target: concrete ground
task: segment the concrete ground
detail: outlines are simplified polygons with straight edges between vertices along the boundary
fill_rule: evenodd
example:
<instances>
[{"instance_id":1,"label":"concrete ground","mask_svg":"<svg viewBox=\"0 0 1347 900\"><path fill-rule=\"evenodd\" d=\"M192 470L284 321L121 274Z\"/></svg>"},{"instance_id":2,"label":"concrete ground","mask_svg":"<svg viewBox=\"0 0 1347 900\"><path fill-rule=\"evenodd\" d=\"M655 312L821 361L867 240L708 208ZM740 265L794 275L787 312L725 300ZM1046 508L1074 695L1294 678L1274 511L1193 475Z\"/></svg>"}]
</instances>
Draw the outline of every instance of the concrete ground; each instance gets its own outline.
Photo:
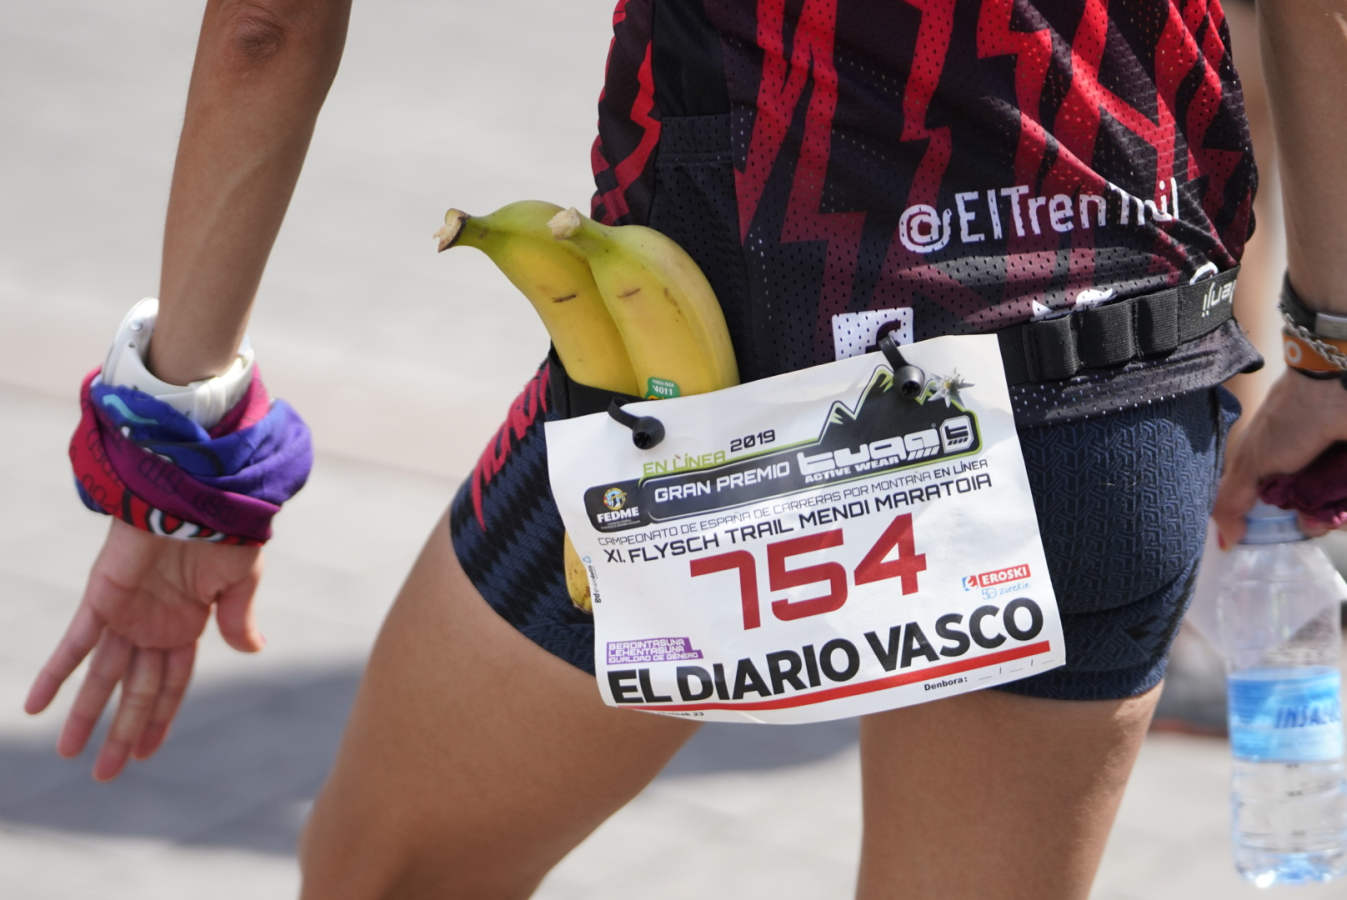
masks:
<instances>
[{"instance_id":1,"label":"concrete ground","mask_svg":"<svg viewBox=\"0 0 1347 900\"><path fill-rule=\"evenodd\" d=\"M529 308L484 260L468 254L437 258L429 237L450 205L480 212L530 195L583 206L589 195L588 158L612 1L427 5L404 0L356 5L346 56L265 281L251 331L270 384L305 414L315 431L319 457L311 483L280 518L257 608L271 646L259 657L242 658L207 636L190 696L166 748L109 786L90 781L91 754L69 763L52 750L70 690L40 719L20 711L29 681L64 627L106 525L76 503L64 455L79 377L99 361L118 319L135 298L155 292L163 209L199 11L167 0L121 4L52 0L11 6L0 34L0 201L0 300L6 351L0 355L0 484L6 512L0 525L0 899L288 897L295 894L294 840L333 752L374 631L415 550L546 344ZM546 880L542 898L845 897L851 890L859 829L858 764L854 723L791 728L707 726L648 791L599 830ZM1231 870L1227 840L1227 748L1222 740L1156 734L1143 750L1092 895L1099 900L1168 900L1254 896ZM1284 892L1305 899L1343 896L1338 886Z\"/></svg>"}]
</instances>

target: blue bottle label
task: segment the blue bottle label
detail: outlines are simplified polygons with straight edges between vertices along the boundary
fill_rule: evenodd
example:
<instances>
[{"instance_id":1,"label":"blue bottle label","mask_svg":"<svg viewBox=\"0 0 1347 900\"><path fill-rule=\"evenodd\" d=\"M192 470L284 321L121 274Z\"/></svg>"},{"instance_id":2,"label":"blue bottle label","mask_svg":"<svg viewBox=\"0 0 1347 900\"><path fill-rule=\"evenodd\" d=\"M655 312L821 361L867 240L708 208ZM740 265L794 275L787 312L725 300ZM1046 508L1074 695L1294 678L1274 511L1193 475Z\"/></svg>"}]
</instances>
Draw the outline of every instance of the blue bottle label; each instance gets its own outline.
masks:
<instances>
[{"instance_id":1,"label":"blue bottle label","mask_svg":"<svg viewBox=\"0 0 1347 900\"><path fill-rule=\"evenodd\" d=\"M1232 751L1236 758L1250 761L1311 762L1333 760L1341 757L1344 750L1340 697L1341 677L1337 670L1327 667L1314 667L1306 669L1275 669L1253 670L1232 674L1228 681L1228 710Z\"/></svg>"}]
</instances>

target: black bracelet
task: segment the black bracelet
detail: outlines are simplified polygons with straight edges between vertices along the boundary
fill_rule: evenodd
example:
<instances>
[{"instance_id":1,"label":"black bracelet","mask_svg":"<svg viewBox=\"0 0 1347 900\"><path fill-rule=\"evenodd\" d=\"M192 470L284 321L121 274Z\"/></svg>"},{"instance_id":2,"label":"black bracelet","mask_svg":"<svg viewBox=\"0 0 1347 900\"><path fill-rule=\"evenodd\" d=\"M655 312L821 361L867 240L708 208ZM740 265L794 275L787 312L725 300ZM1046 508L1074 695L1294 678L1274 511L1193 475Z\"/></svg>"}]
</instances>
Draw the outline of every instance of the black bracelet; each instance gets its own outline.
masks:
<instances>
[{"instance_id":1,"label":"black bracelet","mask_svg":"<svg viewBox=\"0 0 1347 900\"><path fill-rule=\"evenodd\" d=\"M1347 391L1347 371L1314 371L1288 365L1287 369L1307 378L1318 381L1337 380Z\"/></svg>"},{"instance_id":2,"label":"black bracelet","mask_svg":"<svg viewBox=\"0 0 1347 900\"><path fill-rule=\"evenodd\" d=\"M1288 324L1302 328L1315 338L1339 340L1347 339L1347 316L1339 314L1323 312L1309 308L1292 285L1288 273L1284 277L1279 304L1279 308Z\"/></svg>"}]
</instances>

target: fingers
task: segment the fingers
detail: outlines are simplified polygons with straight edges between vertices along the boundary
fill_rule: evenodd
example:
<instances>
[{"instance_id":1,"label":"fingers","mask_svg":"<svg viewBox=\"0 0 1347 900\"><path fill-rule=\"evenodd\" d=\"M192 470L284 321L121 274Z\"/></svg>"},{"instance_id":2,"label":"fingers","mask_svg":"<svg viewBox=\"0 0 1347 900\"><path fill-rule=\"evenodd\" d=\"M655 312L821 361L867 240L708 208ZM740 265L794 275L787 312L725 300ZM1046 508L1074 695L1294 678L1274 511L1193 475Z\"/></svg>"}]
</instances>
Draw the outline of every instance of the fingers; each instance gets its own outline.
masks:
<instances>
[{"instance_id":1,"label":"fingers","mask_svg":"<svg viewBox=\"0 0 1347 900\"><path fill-rule=\"evenodd\" d=\"M1231 454L1220 482L1211 515L1218 532L1217 539L1221 549L1228 549L1242 539L1245 529L1245 514L1253 507L1258 495L1258 479L1250 470L1248 463L1249 457L1239 452L1240 447L1236 447Z\"/></svg>"},{"instance_id":2,"label":"fingers","mask_svg":"<svg viewBox=\"0 0 1347 900\"><path fill-rule=\"evenodd\" d=\"M1331 524L1319 519L1300 514L1297 518L1297 523L1300 530L1303 534L1310 538L1315 538L1320 537L1334 530Z\"/></svg>"},{"instance_id":3,"label":"fingers","mask_svg":"<svg viewBox=\"0 0 1347 900\"><path fill-rule=\"evenodd\" d=\"M138 744L156 706L164 676L165 663L163 650L138 649L132 655L128 669L122 681L120 702L107 737L94 766L93 775L96 780L107 781L116 777L126 765L133 747Z\"/></svg>"},{"instance_id":4,"label":"fingers","mask_svg":"<svg viewBox=\"0 0 1347 900\"><path fill-rule=\"evenodd\" d=\"M258 579L256 571L248 577L231 585L219 596L216 606L216 619L222 637L229 646L241 652L259 652L265 645L265 639L255 625L252 602Z\"/></svg>"},{"instance_id":5,"label":"fingers","mask_svg":"<svg viewBox=\"0 0 1347 900\"><path fill-rule=\"evenodd\" d=\"M53 653L34 680L24 704L25 711L30 714L40 713L51 703L61 686L96 645L103 630L103 624L94 610L86 604L82 603Z\"/></svg>"},{"instance_id":6,"label":"fingers","mask_svg":"<svg viewBox=\"0 0 1347 900\"><path fill-rule=\"evenodd\" d=\"M115 688L121 684L120 699L107 738L94 764L94 777L103 781L117 776L132 757L146 758L160 747L180 706L193 669L196 644L214 601L222 635L233 648L255 653L264 643L252 620L251 602L260 576L260 549L167 541L114 522L86 586L82 605L47 663L37 675L24 703L32 714L48 708L63 684L88 657L88 668L57 742L58 753L69 758L84 751Z\"/></svg>"},{"instance_id":7,"label":"fingers","mask_svg":"<svg viewBox=\"0 0 1347 900\"><path fill-rule=\"evenodd\" d=\"M133 751L133 757L143 761L159 749L167 735L172 720L176 714L186 691L193 669L196 646L192 645L169 650L166 656L163 681L150 718Z\"/></svg>"},{"instance_id":8,"label":"fingers","mask_svg":"<svg viewBox=\"0 0 1347 900\"><path fill-rule=\"evenodd\" d=\"M69 714L57 744L57 750L62 756L73 757L82 752L112 692L129 667L134 647L126 638L111 632L105 632L92 658L83 683Z\"/></svg>"},{"instance_id":9,"label":"fingers","mask_svg":"<svg viewBox=\"0 0 1347 900\"><path fill-rule=\"evenodd\" d=\"M76 756L83 751L114 688L121 683L120 701L106 739L93 768L95 780L108 781L120 775L132 755L142 760L155 752L166 737L169 726L181 703L191 676L195 655L195 643L170 650L137 648L124 638L109 631L100 643L58 742L58 752L67 757Z\"/></svg>"},{"instance_id":10,"label":"fingers","mask_svg":"<svg viewBox=\"0 0 1347 900\"><path fill-rule=\"evenodd\" d=\"M1335 381L1321 382L1287 372L1277 380L1236 441L1232 441L1224 473L1213 508L1212 517L1217 527L1223 547L1230 547L1242 537L1245 529L1244 516L1257 500L1260 483L1269 476L1297 472L1306 466L1335 441L1347 439L1347 392Z\"/></svg>"}]
</instances>

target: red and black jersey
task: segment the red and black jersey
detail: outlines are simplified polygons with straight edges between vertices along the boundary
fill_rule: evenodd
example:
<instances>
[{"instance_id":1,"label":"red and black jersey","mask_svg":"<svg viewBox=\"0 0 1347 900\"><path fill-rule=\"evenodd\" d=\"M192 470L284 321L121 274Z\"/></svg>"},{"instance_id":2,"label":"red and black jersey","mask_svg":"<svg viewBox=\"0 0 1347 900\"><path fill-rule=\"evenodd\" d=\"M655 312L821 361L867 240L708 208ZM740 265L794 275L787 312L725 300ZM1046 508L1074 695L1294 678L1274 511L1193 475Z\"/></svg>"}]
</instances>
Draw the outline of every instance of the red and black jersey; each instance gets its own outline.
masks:
<instances>
[{"instance_id":1,"label":"red and black jersey","mask_svg":"<svg viewBox=\"0 0 1347 900\"><path fill-rule=\"evenodd\" d=\"M877 328L898 328L909 341L947 333L986 331L1091 304L1147 293L1236 263L1252 227L1251 203L1257 177L1223 15L1218 0L622 0L617 7L594 153L594 217L611 223L642 222L672 234L699 261L721 298L745 379L824 362L874 343ZM1232 324L1205 344L1205 364L1187 361L1184 378L1203 368L1211 384L1250 361ZM1156 389L1175 390L1161 365Z\"/></svg>"}]
</instances>

